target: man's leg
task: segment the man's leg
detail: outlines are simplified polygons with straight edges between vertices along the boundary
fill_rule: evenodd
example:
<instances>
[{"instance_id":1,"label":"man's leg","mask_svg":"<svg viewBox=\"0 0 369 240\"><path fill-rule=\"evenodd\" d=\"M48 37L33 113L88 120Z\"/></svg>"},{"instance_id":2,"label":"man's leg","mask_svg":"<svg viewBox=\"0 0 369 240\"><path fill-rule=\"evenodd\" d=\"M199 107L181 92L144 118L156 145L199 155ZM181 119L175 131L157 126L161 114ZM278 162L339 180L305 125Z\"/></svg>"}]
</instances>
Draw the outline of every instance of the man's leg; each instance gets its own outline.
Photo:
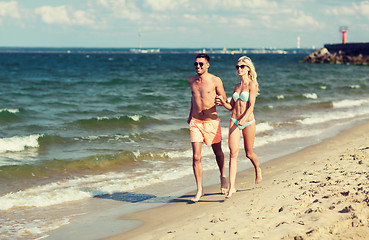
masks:
<instances>
[{"instance_id":1,"label":"man's leg","mask_svg":"<svg viewBox=\"0 0 369 240\"><path fill-rule=\"evenodd\" d=\"M213 144L212 143L212 148L214 153L216 157L216 160L219 168L220 174L221 188L221 192L222 194L226 194L227 190L227 185L225 171L225 167L224 154L221 147L221 142Z\"/></svg>"},{"instance_id":2,"label":"man's leg","mask_svg":"<svg viewBox=\"0 0 369 240\"><path fill-rule=\"evenodd\" d=\"M197 187L197 192L194 198L191 199L191 201L196 202L198 202L200 198L204 195L203 191L202 180L202 176L203 170L201 160L201 158L202 142L194 142L192 143L193 155L193 169Z\"/></svg>"}]
</instances>

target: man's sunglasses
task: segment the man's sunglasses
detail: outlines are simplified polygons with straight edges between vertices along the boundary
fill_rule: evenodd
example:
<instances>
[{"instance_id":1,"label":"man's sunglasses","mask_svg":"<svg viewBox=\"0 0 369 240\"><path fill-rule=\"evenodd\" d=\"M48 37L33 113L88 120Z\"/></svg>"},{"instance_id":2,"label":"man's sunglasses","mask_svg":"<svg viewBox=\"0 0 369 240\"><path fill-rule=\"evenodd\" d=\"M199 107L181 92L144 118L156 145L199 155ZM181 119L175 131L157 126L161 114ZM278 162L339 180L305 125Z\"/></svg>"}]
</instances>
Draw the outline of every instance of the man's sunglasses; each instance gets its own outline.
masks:
<instances>
[{"instance_id":1,"label":"man's sunglasses","mask_svg":"<svg viewBox=\"0 0 369 240\"><path fill-rule=\"evenodd\" d=\"M238 71L239 68L243 69L248 65L236 65L235 67Z\"/></svg>"},{"instance_id":2,"label":"man's sunglasses","mask_svg":"<svg viewBox=\"0 0 369 240\"><path fill-rule=\"evenodd\" d=\"M194 66L197 67L199 65L201 67L203 67L204 63L202 62L194 62Z\"/></svg>"}]
</instances>

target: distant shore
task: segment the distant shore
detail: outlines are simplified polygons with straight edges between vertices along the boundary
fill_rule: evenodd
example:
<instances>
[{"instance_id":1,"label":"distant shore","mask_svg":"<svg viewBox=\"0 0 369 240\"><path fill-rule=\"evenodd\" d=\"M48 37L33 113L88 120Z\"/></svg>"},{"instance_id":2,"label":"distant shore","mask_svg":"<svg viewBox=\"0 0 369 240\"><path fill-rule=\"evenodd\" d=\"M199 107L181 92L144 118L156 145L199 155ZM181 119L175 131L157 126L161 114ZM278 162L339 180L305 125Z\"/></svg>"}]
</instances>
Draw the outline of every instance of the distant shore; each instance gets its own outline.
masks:
<instances>
[{"instance_id":1,"label":"distant shore","mask_svg":"<svg viewBox=\"0 0 369 240\"><path fill-rule=\"evenodd\" d=\"M193 54L197 53L220 54L289 54L308 54L314 51L316 49L308 48L133 48L100 48L72 47L0 47L0 53L31 53L42 54L49 53L72 54L141 54L171 54L186 53Z\"/></svg>"}]
</instances>

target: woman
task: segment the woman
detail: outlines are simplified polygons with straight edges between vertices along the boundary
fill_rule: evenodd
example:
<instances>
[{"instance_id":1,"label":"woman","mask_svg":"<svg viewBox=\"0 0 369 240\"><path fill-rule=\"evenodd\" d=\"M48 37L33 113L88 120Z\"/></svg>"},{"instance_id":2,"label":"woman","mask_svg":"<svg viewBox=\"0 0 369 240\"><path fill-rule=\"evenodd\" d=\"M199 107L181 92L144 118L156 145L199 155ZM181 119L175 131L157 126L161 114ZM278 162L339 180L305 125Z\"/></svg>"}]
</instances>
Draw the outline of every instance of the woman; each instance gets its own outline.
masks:
<instances>
[{"instance_id":1,"label":"woman","mask_svg":"<svg viewBox=\"0 0 369 240\"><path fill-rule=\"evenodd\" d=\"M247 156L251 161L255 169L256 178L255 179L255 183L257 184L261 182L262 178L257 155L253 151L255 137L256 127L253 110L255 105L256 97L259 93L257 78L257 74L254 65L249 57L244 56L239 59L236 68L237 73L241 79L241 82L236 85L233 92L232 98L230 103L227 103L221 96L217 96L216 101L217 105L222 105L228 110L232 111L229 127L229 146L230 152L229 175L230 180L228 193L226 198L230 198L236 191L235 184L237 169L237 159L239 152L240 138L242 133L244 141L244 148Z\"/></svg>"}]
</instances>

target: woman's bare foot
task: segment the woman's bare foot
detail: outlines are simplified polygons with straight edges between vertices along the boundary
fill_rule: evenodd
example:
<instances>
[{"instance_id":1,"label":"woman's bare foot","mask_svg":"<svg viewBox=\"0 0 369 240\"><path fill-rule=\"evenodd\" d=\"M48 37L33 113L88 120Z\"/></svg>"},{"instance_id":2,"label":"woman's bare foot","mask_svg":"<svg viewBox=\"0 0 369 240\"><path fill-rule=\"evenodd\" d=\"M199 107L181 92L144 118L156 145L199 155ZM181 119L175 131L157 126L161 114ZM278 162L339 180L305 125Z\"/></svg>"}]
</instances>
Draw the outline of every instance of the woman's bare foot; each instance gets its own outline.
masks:
<instances>
[{"instance_id":1,"label":"woman's bare foot","mask_svg":"<svg viewBox=\"0 0 369 240\"><path fill-rule=\"evenodd\" d=\"M224 195L227 193L227 184L226 177L220 177L221 185L221 194Z\"/></svg>"},{"instance_id":2,"label":"woman's bare foot","mask_svg":"<svg viewBox=\"0 0 369 240\"><path fill-rule=\"evenodd\" d=\"M227 199L231 197L233 193L236 193L236 189L232 188L230 188L228 193L226 197Z\"/></svg>"},{"instance_id":3,"label":"woman's bare foot","mask_svg":"<svg viewBox=\"0 0 369 240\"><path fill-rule=\"evenodd\" d=\"M256 170L256 175L255 184L259 184L262 180L262 177L261 168L258 168L257 172Z\"/></svg>"},{"instance_id":4,"label":"woman's bare foot","mask_svg":"<svg viewBox=\"0 0 369 240\"><path fill-rule=\"evenodd\" d=\"M203 195L204 197L204 192L201 190L200 192L199 190L193 198L192 197L190 201L194 203L198 202Z\"/></svg>"}]
</instances>

